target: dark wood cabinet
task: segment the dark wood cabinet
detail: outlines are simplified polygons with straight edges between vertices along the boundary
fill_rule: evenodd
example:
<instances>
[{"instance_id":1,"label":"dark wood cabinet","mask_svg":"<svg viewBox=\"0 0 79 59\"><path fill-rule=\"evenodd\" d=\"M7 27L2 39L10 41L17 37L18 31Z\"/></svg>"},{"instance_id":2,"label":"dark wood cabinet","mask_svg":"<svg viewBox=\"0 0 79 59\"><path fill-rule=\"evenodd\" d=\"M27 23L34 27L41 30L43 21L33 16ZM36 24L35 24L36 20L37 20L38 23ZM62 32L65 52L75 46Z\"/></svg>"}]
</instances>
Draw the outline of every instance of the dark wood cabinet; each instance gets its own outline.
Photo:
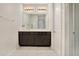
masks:
<instances>
[{"instance_id":1,"label":"dark wood cabinet","mask_svg":"<svg viewBox=\"0 0 79 59\"><path fill-rule=\"evenodd\" d=\"M51 46L51 32L21 32L21 31L18 33L19 37L19 45L22 46L44 46L42 47L48 46L46 47Z\"/></svg>"}]
</instances>

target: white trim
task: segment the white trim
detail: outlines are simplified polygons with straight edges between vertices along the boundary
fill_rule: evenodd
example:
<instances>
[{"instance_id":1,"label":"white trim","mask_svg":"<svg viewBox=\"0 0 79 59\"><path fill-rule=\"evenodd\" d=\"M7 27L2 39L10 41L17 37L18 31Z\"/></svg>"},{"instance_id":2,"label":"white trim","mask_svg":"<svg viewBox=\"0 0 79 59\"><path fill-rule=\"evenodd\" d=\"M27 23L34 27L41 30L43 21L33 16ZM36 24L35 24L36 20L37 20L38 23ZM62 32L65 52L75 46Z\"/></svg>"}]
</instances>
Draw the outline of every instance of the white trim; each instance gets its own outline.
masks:
<instances>
[{"instance_id":1,"label":"white trim","mask_svg":"<svg viewBox=\"0 0 79 59\"><path fill-rule=\"evenodd\" d=\"M61 48L62 52L62 55L65 55L65 4L62 4L62 13L60 14L62 14L61 18L62 16L62 20L61 23L62 21L62 26L61 31L62 29L62 36L61 34L62 40L62 50Z\"/></svg>"},{"instance_id":2,"label":"white trim","mask_svg":"<svg viewBox=\"0 0 79 59\"><path fill-rule=\"evenodd\" d=\"M69 57L69 4L65 4L65 55L68 55Z\"/></svg>"},{"instance_id":3,"label":"white trim","mask_svg":"<svg viewBox=\"0 0 79 59\"><path fill-rule=\"evenodd\" d=\"M73 55L75 55L74 47L75 48L74 46L75 42L74 44L75 36L75 8L74 10L75 7L73 3Z\"/></svg>"}]
</instances>

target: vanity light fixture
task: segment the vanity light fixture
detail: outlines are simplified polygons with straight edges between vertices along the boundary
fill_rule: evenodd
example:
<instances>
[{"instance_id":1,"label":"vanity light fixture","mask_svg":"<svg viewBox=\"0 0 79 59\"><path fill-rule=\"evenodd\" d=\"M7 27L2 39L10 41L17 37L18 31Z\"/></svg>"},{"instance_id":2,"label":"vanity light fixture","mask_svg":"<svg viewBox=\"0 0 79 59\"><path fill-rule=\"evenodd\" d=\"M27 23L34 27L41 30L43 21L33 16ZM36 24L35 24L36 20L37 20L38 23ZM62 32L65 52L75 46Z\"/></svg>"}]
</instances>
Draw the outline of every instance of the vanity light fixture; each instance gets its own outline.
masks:
<instances>
[{"instance_id":1,"label":"vanity light fixture","mask_svg":"<svg viewBox=\"0 0 79 59\"><path fill-rule=\"evenodd\" d=\"M38 7L37 10L40 11L47 11L47 8L45 7Z\"/></svg>"},{"instance_id":2,"label":"vanity light fixture","mask_svg":"<svg viewBox=\"0 0 79 59\"><path fill-rule=\"evenodd\" d=\"M25 6L24 11L34 11L34 8L32 7L26 7Z\"/></svg>"}]
</instances>

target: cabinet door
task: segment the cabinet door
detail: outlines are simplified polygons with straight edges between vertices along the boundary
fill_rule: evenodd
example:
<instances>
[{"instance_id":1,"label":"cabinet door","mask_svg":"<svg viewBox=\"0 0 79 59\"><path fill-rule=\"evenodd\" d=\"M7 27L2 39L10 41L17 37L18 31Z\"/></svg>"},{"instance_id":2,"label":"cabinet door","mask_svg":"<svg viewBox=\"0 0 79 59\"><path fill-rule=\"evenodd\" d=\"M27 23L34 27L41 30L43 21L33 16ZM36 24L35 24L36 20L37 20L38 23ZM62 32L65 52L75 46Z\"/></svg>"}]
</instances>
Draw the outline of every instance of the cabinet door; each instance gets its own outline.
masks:
<instances>
[{"instance_id":1,"label":"cabinet door","mask_svg":"<svg viewBox=\"0 0 79 59\"><path fill-rule=\"evenodd\" d=\"M24 32L19 32L19 45L22 46L26 46L34 44L33 35L32 37L31 33L27 32L28 33Z\"/></svg>"},{"instance_id":2,"label":"cabinet door","mask_svg":"<svg viewBox=\"0 0 79 59\"><path fill-rule=\"evenodd\" d=\"M49 32L36 32L38 33L33 33L35 34L34 37L34 44L38 46L50 46L51 44L51 33Z\"/></svg>"}]
</instances>

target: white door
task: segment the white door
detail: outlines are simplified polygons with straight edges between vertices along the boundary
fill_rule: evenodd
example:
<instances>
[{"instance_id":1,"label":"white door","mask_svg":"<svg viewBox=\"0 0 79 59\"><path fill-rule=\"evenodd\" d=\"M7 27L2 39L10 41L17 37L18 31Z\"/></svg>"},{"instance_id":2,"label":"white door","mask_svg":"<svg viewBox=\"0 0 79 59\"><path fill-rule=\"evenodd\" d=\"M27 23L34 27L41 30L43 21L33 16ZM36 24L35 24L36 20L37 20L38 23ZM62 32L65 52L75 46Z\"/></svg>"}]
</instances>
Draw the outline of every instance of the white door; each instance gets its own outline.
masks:
<instances>
[{"instance_id":1,"label":"white door","mask_svg":"<svg viewBox=\"0 0 79 59\"><path fill-rule=\"evenodd\" d=\"M74 42L74 55L79 56L79 4L74 4L74 12L75 10L74 17L74 21L75 19L74 24L75 32L74 35L75 33L74 37L75 35Z\"/></svg>"}]
</instances>

